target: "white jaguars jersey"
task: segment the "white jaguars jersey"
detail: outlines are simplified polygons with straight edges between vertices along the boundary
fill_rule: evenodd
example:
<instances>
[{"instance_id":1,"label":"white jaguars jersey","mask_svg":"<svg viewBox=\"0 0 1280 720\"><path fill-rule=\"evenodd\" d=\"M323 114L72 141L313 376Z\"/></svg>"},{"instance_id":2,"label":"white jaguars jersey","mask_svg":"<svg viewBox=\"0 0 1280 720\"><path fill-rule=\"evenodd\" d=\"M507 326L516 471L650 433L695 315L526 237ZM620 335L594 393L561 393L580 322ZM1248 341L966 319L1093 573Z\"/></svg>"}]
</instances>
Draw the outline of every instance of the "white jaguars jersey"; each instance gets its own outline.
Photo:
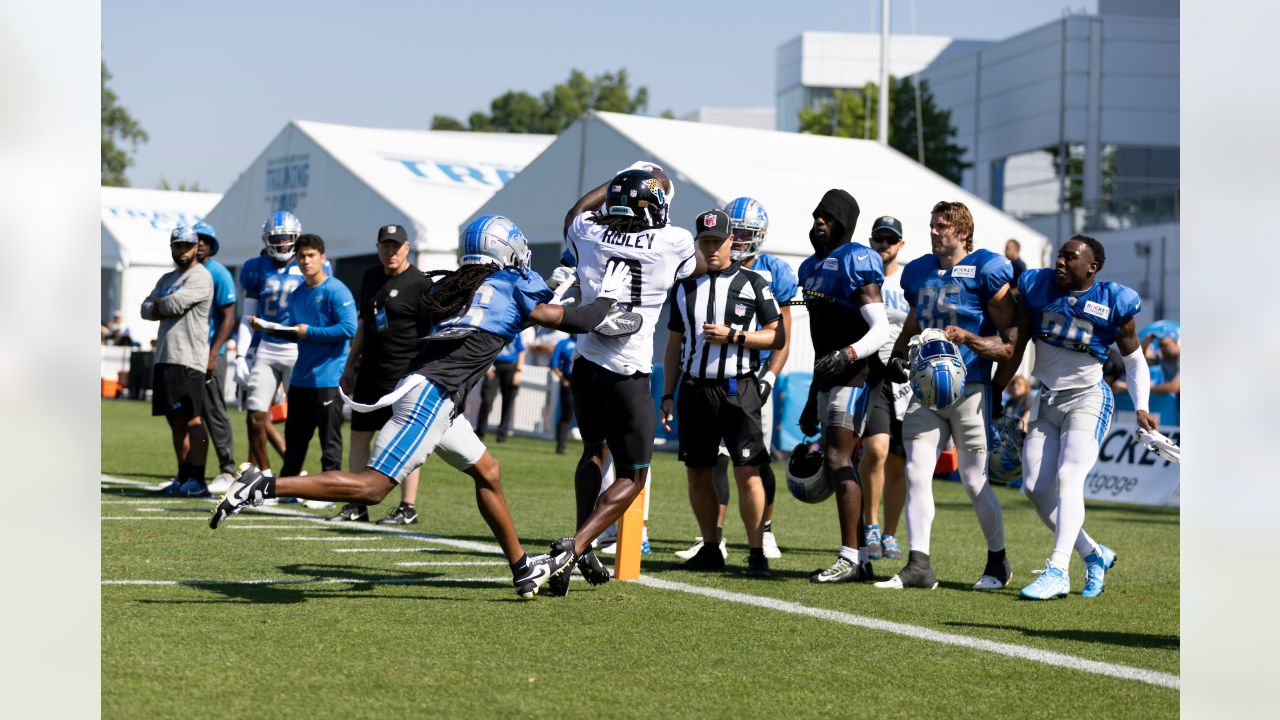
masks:
<instances>
[{"instance_id":1,"label":"white jaguars jersey","mask_svg":"<svg viewBox=\"0 0 1280 720\"><path fill-rule=\"evenodd\" d=\"M890 323L889 337L879 351L880 360L887 365L893 347L901 332L910 308L901 285L902 268L900 264L897 270L893 275L885 275L881 290L887 316Z\"/></svg>"},{"instance_id":2,"label":"white jaguars jersey","mask_svg":"<svg viewBox=\"0 0 1280 720\"><path fill-rule=\"evenodd\" d=\"M648 373L652 370L653 338L668 292L677 281L691 275L696 267L694 240L689 232L673 225L631 233L613 233L592 221L593 214L588 212L576 216L566 233L566 255L576 267L581 286L583 304L596 300L601 278L611 262L621 262L628 265L632 273L631 297L623 302L643 317L643 326L637 333L623 338L603 338L593 333L579 335L575 354L619 374Z\"/></svg>"}]
</instances>

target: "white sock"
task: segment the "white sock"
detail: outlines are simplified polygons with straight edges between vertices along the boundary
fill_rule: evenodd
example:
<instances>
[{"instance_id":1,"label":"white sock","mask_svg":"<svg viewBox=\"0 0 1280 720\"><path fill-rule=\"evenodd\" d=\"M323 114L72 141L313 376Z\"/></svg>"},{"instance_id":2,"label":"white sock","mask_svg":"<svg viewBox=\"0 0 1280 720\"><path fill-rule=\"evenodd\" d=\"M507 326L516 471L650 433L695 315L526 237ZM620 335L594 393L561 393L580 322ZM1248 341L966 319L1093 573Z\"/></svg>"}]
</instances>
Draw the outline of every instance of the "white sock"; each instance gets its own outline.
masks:
<instances>
[{"instance_id":1,"label":"white sock","mask_svg":"<svg viewBox=\"0 0 1280 720\"><path fill-rule=\"evenodd\" d=\"M846 559L859 564L864 561L861 554L864 552L847 546L841 546L838 554Z\"/></svg>"}]
</instances>

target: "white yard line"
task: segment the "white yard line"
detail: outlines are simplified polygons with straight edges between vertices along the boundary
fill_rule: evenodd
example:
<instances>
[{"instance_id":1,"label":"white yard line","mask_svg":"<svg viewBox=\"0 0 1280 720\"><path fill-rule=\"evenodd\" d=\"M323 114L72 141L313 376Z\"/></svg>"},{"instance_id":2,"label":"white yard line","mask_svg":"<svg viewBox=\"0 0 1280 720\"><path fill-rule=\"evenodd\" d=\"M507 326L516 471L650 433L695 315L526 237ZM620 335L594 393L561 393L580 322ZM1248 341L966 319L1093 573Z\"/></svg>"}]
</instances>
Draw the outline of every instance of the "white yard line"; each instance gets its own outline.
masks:
<instances>
[{"instance_id":1,"label":"white yard line","mask_svg":"<svg viewBox=\"0 0 1280 720\"><path fill-rule=\"evenodd\" d=\"M405 547L403 548L337 548L331 549L332 552L341 553L409 553L442 552L438 548L420 547Z\"/></svg>"},{"instance_id":2,"label":"white yard line","mask_svg":"<svg viewBox=\"0 0 1280 720\"><path fill-rule=\"evenodd\" d=\"M287 536L275 538L284 541L310 541L333 542L366 541L378 541L382 539L378 537L354 537L350 536L332 537Z\"/></svg>"},{"instance_id":3,"label":"white yard line","mask_svg":"<svg viewBox=\"0 0 1280 720\"><path fill-rule=\"evenodd\" d=\"M1180 679L1177 675L1135 667L1090 660L1066 654L1009 643L997 642L896 622L831 610L811 607L775 599L675 582L649 577L641 577L637 582L644 586L687 593L723 601L746 605L891 633L915 639L995 653L1006 656L1111 677L1132 680L1176 690L1180 688Z\"/></svg>"},{"instance_id":4,"label":"white yard line","mask_svg":"<svg viewBox=\"0 0 1280 720\"><path fill-rule=\"evenodd\" d=\"M180 517L147 517L125 516L101 516L100 519L104 521L201 521L208 522L208 517L204 516Z\"/></svg>"},{"instance_id":5,"label":"white yard line","mask_svg":"<svg viewBox=\"0 0 1280 720\"><path fill-rule=\"evenodd\" d=\"M158 499L136 500L101 500L99 504L106 505L171 505L187 501L190 499L182 498L156 498Z\"/></svg>"},{"instance_id":6,"label":"white yard line","mask_svg":"<svg viewBox=\"0 0 1280 720\"><path fill-rule=\"evenodd\" d=\"M235 530L246 529L286 529L295 530L299 529L298 525L296 524L261 524L257 525L235 524L226 525L226 528Z\"/></svg>"},{"instance_id":7,"label":"white yard line","mask_svg":"<svg viewBox=\"0 0 1280 720\"><path fill-rule=\"evenodd\" d=\"M395 563L398 566L410 567L459 566L502 566L508 564L504 561L408 561Z\"/></svg>"},{"instance_id":8,"label":"white yard line","mask_svg":"<svg viewBox=\"0 0 1280 720\"><path fill-rule=\"evenodd\" d=\"M401 584L474 583L511 583L511 576L498 577L442 578L397 577L389 578L320 578L298 579L249 579L227 580L103 580L102 585L123 586L186 586L253 585L296 585L319 584Z\"/></svg>"}]
</instances>

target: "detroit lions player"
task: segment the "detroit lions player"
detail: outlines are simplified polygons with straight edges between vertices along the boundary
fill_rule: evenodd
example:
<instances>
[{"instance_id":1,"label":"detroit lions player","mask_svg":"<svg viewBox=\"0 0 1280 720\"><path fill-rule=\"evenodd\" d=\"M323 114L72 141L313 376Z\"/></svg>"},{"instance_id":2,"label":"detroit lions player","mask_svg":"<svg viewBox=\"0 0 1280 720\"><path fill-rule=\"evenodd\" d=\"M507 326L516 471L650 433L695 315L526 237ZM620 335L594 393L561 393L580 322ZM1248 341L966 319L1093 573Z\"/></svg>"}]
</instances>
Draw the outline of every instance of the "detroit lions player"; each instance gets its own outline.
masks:
<instances>
[{"instance_id":1,"label":"detroit lions player","mask_svg":"<svg viewBox=\"0 0 1280 720\"><path fill-rule=\"evenodd\" d=\"M631 268L631 291L620 303L644 318L639 331L625 337L609 338L592 333L578 338L571 380L575 409L583 442L583 452L575 471L576 536L552 543L552 554L570 552L589 581L602 567L591 548L592 541L621 516L647 482L657 420L650 385L654 332L669 289L678 281L704 272L706 266L688 231L668 223L669 201L673 188L661 169L651 163L639 162L583 196L566 214L564 228L566 247L563 263L576 268L584 302L595 300L601 279L615 266ZM615 480L606 490L600 491L606 452L612 456ZM567 573L550 584L549 591L556 596L568 592Z\"/></svg>"},{"instance_id":2,"label":"detroit lions player","mask_svg":"<svg viewBox=\"0 0 1280 720\"><path fill-rule=\"evenodd\" d=\"M253 320L260 319L285 325L293 325L288 312L289 295L305 281L294 257L294 244L303 231L299 219L287 211L275 211L263 225L262 239L267 253L248 260L240 270L240 282L244 292L244 305L237 340L240 357L236 361L237 381L247 386L246 404L250 462L270 473L270 457L267 451L267 433L271 423L269 412L278 386L283 383L287 392L298 351L297 343L265 333L255 333ZM332 275L332 269L326 259L323 272Z\"/></svg>"},{"instance_id":3,"label":"detroit lions player","mask_svg":"<svg viewBox=\"0 0 1280 720\"><path fill-rule=\"evenodd\" d=\"M996 340L1010 358L1013 353L1013 298L1009 286L1013 269L1006 258L990 251L973 249L974 220L963 203L942 201L933 206L930 223L932 253L913 260L902 271L901 285L911 308L893 350L888 374L896 381L906 381L904 356L910 339L926 328L945 329L948 339L960 345L967 378L962 399L944 410L934 410L913 397L903 419L903 435L907 459L906 515L910 546L907 565L895 577L876 585L883 588L934 588L937 584L929 558L931 526L935 511L932 492L932 476L940 452L954 438L962 483L976 512L988 549L986 565L974 589L991 590L1003 588L1012 575L1006 555L1002 508L986 477L988 428L993 400L998 401L1004 386L993 387L991 361L979 355L969 343L1002 332Z\"/></svg>"},{"instance_id":4,"label":"detroit lions player","mask_svg":"<svg viewBox=\"0 0 1280 720\"><path fill-rule=\"evenodd\" d=\"M809 237L815 253L802 262L798 275L810 315L810 332L815 354L813 380L799 426L808 437L824 432L824 468L834 484L842 544L833 566L809 574L813 583L839 583L871 580L871 569L862 540L862 493L851 456L865 428L870 399L869 362L888 338L889 326L881 293L883 266L879 254L852 239L859 213L857 201L845 190L829 189L815 209Z\"/></svg>"},{"instance_id":5,"label":"detroit lions player","mask_svg":"<svg viewBox=\"0 0 1280 720\"><path fill-rule=\"evenodd\" d=\"M1054 269L1028 270L1020 276L1016 294L1018 356L1031 338L1035 341L1034 375L1042 384L1037 418L1032 421L1023 447L1024 491L1047 526L1055 532L1055 542L1044 572L1020 592L1027 599L1049 599L1070 593L1068 567L1073 546L1084 562L1086 579L1080 595L1092 598L1103 592L1106 572L1117 561L1115 551L1094 541L1083 529L1085 513L1084 484L1109 428L1114 407L1112 392L1101 373L1112 342L1119 348L1123 358L1129 393L1136 409L1138 426L1147 431L1157 430L1157 423L1148 411L1150 376L1136 331L1135 318L1141 307L1137 292L1118 283L1094 279L1106 262L1103 245L1091 237L1076 235L1059 252Z\"/></svg>"},{"instance_id":6,"label":"detroit lions player","mask_svg":"<svg viewBox=\"0 0 1280 720\"><path fill-rule=\"evenodd\" d=\"M461 268L437 281L422 300L426 313L437 320L411 367L415 368L390 393L368 410L394 402L393 417L379 430L370 462L359 474L333 470L310 476L270 478L248 463L242 466L235 482L215 511L210 527L216 528L223 518L275 496L376 504L434 451L478 444L472 428L458 415L467 395L507 342L533 322L583 334L598 326L619 297L627 297L631 288L630 268L622 264L612 266L592 288L592 302L567 307L547 304L553 294L539 275L528 267L530 255L524 234L508 219L501 216L482 216L463 231ZM445 460L471 475L476 484L477 505L510 562L518 595L530 599L549 578L567 569L574 558L569 552L530 558L519 543L501 487L497 464L486 450L466 467L456 451L443 453Z\"/></svg>"}]
</instances>

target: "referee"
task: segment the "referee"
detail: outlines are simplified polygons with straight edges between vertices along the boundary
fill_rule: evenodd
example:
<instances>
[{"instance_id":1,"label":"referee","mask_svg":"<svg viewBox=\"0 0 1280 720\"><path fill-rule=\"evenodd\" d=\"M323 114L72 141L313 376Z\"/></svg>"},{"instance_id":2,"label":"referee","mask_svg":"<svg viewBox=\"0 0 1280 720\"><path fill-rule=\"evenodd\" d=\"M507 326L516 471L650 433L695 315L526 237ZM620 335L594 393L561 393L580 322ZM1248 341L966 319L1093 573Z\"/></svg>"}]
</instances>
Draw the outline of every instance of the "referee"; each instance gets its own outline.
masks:
<instances>
[{"instance_id":1,"label":"referee","mask_svg":"<svg viewBox=\"0 0 1280 720\"><path fill-rule=\"evenodd\" d=\"M726 563L719 549L721 538L717 523L719 503L712 479L721 441L730 452L749 547L748 578L772 578L763 550L763 513L766 500L758 468L768 462L768 451L763 441L761 388L757 378L761 350L780 349L786 341L778 307L766 279L730 260L730 216L716 209L699 214L695 222L697 246L707 263L707 274L680 282L671 289L668 343L664 354L665 380L661 408L664 427L669 430L673 404L679 415L679 455L687 467L690 501L705 542L694 557L674 565L673 569L722 570ZM679 403L674 402L677 382L680 388Z\"/></svg>"}]
</instances>

